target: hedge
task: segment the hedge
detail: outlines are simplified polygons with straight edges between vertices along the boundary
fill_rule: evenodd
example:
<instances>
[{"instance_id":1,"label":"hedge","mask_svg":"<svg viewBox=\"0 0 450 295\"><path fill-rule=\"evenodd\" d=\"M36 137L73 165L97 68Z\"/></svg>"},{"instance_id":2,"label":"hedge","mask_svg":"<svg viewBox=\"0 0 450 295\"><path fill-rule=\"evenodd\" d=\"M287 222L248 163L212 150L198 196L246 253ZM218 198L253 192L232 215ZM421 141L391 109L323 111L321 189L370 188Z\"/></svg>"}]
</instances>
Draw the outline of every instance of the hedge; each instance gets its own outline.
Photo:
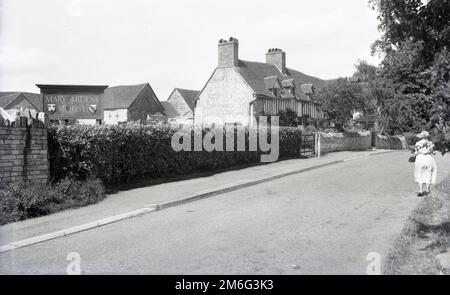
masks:
<instances>
[{"instance_id":1,"label":"hedge","mask_svg":"<svg viewBox=\"0 0 450 295\"><path fill-rule=\"evenodd\" d=\"M171 146L172 135L180 129L167 125L145 125L129 124L125 125L99 126L74 125L70 126L51 126L48 131L50 164L50 175L53 182L66 177L82 180L92 177L101 179L108 189L119 184L141 179L163 178L203 171L213 171L237 165L246 165L260 162L261 151L248 151L249 129L245 129L246 151L215 151L211 152L203 151L174 151ZM288 127L280 127L279 134L280 158L291 158L299 156L299 144L302 133L298 128ZM189 129L191 138L200 133L204 134L209 130Z\"/></svg>"},{"instance_id":2,"label":"hedge","mask_svg":"<svg viewBox=\"0 0 450 295\"><path fill-rule=\"evenodd\" d=\"M50 184L38 183L32 184L23 182L0 187L0 225L8 223L45 215L55 212L70 208L76 208L96 203L106 197L104 188L100 180L90 179L83 181L76 181L65 178L56 183Z\"/></svg>"}]
</instances>

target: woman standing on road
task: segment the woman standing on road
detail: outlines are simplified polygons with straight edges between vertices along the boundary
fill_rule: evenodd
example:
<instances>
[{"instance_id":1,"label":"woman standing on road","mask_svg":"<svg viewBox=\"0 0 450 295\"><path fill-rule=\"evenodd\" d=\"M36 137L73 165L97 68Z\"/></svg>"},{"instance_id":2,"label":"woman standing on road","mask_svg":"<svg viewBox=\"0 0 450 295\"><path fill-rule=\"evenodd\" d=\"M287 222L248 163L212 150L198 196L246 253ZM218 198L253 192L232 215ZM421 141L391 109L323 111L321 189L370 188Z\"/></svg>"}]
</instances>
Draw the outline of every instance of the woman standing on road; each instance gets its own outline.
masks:
<instances>
[{"instance_id":1,"label":"woman standing on road","mask_svg":"<svg viewBox=\"0 0 450 295\"><path fill-rule=\"evenodd\" d=\"M430 136L427 131L423 131L416 136L420 139L415 145L415 156L416 154L414 177L419 186L419 191L418 196L428 195L430 192L431 185L436 183L437 170L436 163L433 157L434 151L434 144L429 140ZM423 186L425 186L425 191L423 190Z\"/></svg>"}]
</instances>

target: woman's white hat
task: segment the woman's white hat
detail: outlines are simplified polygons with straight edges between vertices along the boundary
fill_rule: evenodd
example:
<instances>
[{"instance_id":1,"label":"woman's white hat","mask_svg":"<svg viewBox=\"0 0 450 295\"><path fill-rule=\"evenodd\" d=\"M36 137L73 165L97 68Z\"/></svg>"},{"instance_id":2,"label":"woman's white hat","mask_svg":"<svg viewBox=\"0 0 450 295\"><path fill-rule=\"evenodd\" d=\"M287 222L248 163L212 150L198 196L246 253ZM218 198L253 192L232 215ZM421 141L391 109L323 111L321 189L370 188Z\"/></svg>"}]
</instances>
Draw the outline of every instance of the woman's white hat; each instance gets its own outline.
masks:
<instances>
[{"instance_id":1,"label":"woman's white hat","mask_svg":"<svg viewBox=\"0 0 450 295\"><path fill-rule=\"evenodd\" d=\"M429 137L430 133L429 135L429 132L425 131L422 131L422 132L416 135L416 137L421 139Z\"/></svg>"}]
</instances>

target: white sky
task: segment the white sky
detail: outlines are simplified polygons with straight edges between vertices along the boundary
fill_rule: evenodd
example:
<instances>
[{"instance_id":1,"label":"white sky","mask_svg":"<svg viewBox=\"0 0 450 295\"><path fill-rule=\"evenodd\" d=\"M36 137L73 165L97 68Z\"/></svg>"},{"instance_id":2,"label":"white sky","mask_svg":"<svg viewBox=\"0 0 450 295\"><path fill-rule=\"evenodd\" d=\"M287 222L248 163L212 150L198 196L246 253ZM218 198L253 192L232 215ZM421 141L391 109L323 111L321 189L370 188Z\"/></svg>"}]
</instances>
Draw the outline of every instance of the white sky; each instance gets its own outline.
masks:
<instances>
[{"instance_id":1,"label":"white sky","mask_svg":"<svg viewBox=\"0 0 450 295\"><path fill-rule=\"evenodd\" d=\"M240 41L239 59L264 62L267 48L280 48L286 51L288 67L325 79L352 75L357 59L364 59L375 65L379 64L379 58L370 56L370 44L378 38L376 13L369 8L367 0L275 0L269 1L243 0L78 0L0 0L0 91L39 91L35 84L100 84L108 85L135 84L149 82L160 100L166 100L173 88L202 89L217 64L217 41L222 38L236 37Z\"/></svg>"}]
</instances>

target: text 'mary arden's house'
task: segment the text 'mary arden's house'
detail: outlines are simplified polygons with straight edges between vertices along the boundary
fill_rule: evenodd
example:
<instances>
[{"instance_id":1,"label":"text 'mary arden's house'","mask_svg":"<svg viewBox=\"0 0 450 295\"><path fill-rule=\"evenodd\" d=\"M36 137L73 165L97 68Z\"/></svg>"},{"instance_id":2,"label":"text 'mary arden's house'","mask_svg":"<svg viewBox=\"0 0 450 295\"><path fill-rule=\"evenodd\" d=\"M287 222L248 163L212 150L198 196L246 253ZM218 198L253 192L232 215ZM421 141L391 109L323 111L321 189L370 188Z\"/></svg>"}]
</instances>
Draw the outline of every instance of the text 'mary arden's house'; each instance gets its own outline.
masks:
<instances>
[{"instance_id":1,"label":"text 'mary arden's house'","mask_svg":"<svg viewBox=\"0 0 450 295\"><path fill-rule=\"evenodd\" d=\"M164 120L166 119L165 110L151 87L148 83L143 84L111 87L104 90L104 124L115 124L133 121L145 121L149 119Z\"/></svg>"},{"instance_id":2,"label":"text 'mary arden's house'","mask_svg":"<svg viewBox=\"0 0 450 295\"><path fill-rule=\"evenodd\" d=\"M261 114L270 115L277 115L281 110L285 111L290 109L296 112L298 116L302 118L304 123L306 118L319 119L323 116L320 105L314 99L315 87L322 88L325 84L324 80L301 73L286 66L286 53L279 49L270 49L266 54L266 63L239 60L239 43L237 39L231 37L228 41L221 39L218 44L218 65L205 86L197 97L194 115L194 124L229 123L239 123L243 125L255 125L257 122L256 118Z\"/></svg>"}]
</instances>

